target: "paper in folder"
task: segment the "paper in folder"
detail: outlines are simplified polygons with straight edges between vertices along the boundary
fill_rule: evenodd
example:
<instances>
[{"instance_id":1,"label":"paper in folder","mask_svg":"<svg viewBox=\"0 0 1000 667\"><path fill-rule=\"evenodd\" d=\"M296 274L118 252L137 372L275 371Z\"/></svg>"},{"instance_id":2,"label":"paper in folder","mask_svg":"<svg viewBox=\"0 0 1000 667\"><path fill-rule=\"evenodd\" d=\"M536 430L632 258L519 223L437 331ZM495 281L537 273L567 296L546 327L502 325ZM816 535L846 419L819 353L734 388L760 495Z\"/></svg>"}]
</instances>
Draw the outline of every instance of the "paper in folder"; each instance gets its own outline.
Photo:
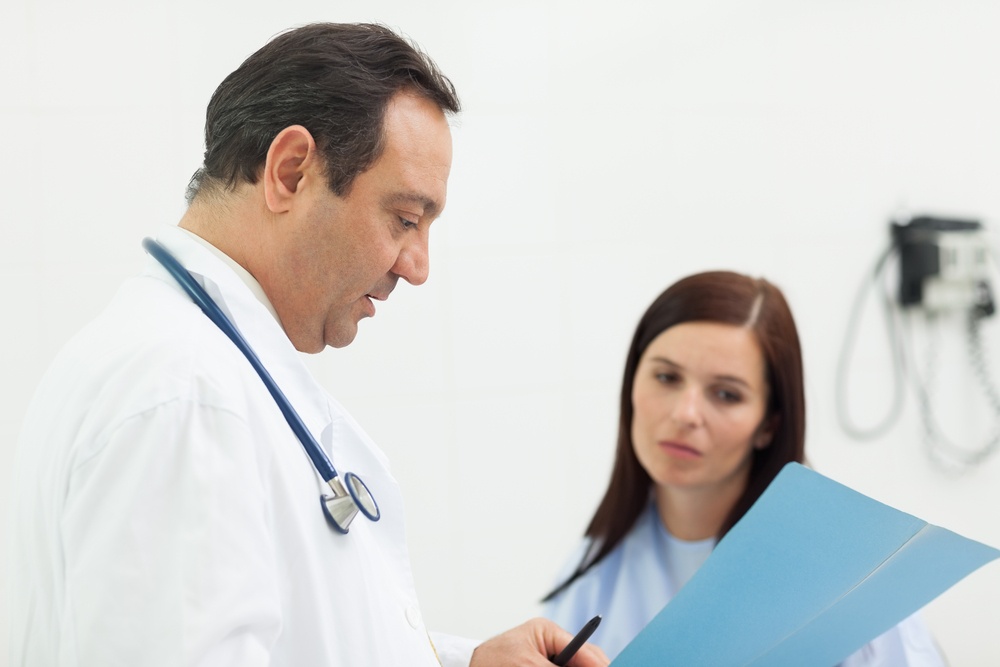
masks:
<instances>
[{"instance_id":1,"label":"paper in folder","mask_svg":"<svg viewBox=\"0 0 1000 667\"><path fill-rule=\"evenodd\" d=\"M621 653L611 667L640 667L833 666L919 609L977 568L1000 556L998 550L893 509L796 463L788 464L738 524L731 529L697 573Z\"/></svg>"}]
</instances>

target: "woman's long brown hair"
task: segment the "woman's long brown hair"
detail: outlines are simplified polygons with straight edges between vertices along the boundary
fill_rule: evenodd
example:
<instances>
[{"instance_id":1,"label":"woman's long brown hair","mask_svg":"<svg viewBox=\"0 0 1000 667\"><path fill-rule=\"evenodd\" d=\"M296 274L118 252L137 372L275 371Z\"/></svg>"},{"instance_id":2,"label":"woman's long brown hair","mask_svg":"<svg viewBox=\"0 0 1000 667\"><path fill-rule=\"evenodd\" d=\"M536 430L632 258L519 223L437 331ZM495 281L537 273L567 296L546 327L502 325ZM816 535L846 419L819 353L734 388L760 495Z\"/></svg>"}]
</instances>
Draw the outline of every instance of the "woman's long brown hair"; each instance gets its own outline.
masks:
<instances>
[{"instance_id":1,"label":"woman's long brown hair","mask_svg":"<svg viewBox=\"0 0 1000 667\"><path fill-rule=\"evenodd\" d=\"M739 520L763 492L786 463L804 461L805 404L801 348L796 326L789 307L781 291L765 280L727 271L712 271L689 276L673 284L654 300L638 323L625 364L620 401L620 414L616 455L608 487L584 534L591 539L591 546L573 573L542 600L550 600L608 555L629 532L648 503L652 481L635 456L631 435L633 412L631 393L639 360L648 345L661 333L671 327L685 322L714 322L748 327L755 335L764 356L769 390L769 402L765 419L774 418L777 425L769 447L752 450L752 461L748 484L743 494L732 508L717 537L721 539Z\"/></svg>"}]
</instances>

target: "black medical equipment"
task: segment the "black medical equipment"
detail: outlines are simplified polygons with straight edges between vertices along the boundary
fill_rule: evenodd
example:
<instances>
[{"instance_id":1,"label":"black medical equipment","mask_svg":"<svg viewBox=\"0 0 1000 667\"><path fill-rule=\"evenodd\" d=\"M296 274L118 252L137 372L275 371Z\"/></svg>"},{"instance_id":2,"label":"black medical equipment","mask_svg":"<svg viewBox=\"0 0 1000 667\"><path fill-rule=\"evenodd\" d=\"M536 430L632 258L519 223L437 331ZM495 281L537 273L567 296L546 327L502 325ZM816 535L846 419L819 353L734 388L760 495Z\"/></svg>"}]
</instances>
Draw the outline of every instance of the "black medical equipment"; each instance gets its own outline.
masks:
<instances>
[{"instance_id":1,"label":"black medical equipment","mask_svg":"<svg viewBox=\"0 0 1000 667\"><path fill-rule=\"evenodd\" d=\"M993 315L996 309L991 284L991 253L984 224L977 220L916 215L906 222L890 222L890 245L879 257L872 272L866 276L857 293L838 361L836 385L836 409L841 428L851 437L861 440L872 439L885 433L897 420L902 410L904 379L909 379L918 399L926 444L933 459L947 468L961 470L981 463L1000 449L1000 392L990 374L980 331L984 319ZM908 316L921 314L930 329L943 318L959 316L965 319L967 357L994 418L993 432L983 446L973 449L956 446L945 438L935 417L931 400L928 377L921 378L908 352L905 331ZM864 298L869 287L878 289L888 336L893 374L893 394L890 408L884 419L871 428L858 427L847 415L847 363L855 342ZM892 257L898 260L899 282L894 294L883 290L885 269ZM934 359L931 355L927 365L932 368Z\"/></svg>"}]
</instances>

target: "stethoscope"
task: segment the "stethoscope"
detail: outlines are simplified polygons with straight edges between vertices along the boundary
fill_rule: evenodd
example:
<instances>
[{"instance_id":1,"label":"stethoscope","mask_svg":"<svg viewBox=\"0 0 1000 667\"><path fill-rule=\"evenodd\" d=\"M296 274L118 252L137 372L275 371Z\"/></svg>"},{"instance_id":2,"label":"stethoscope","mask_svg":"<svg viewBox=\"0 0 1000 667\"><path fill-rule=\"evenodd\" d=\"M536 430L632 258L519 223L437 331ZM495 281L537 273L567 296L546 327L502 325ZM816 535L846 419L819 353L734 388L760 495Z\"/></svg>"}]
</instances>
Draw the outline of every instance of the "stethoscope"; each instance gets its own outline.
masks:
<instances>
[{"instance_id":1,"label":"stethoscope","mask_svg":"<svg viewBox=\"0 0 1000 667\"><path fill-rule=\"evenodd\" d=\"M321 494L321 506L328 523L340 533L347 533L350 525L358 511L372 521L379 521L380 510L368 488L358 476L350 472L344 473L342 481L326 454L312 436L288 400L276 384L253 350L233 324L210 296L183 266L161 245L151 238L145 238L142 243L144 249L158 261L176 280L184 290L201 309L231 340L243 353L264 383L291 428L301 443L317 471L332 491L333 495Z\"/></svg>"}]
</instances>

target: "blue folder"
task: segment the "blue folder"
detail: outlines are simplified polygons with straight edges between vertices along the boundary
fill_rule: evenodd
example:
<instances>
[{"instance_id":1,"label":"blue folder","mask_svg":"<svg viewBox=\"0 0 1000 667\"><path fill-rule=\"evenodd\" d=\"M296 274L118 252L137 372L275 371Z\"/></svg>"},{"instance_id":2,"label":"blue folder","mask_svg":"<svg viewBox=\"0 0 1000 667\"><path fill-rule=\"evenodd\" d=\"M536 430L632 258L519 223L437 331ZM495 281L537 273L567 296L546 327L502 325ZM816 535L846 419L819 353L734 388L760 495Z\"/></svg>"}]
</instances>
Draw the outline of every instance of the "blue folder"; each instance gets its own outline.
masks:
<instances>
[{"instance_id":1,"label":"blue folder","mask_svg":"<svg viewBox=\"0 0 1000 667\"><path fill-rule=\"evenodd\" d=\"M696 574L612 663L612 667L736 667L740 666L773 667L833 666L932 600L967 575L1000 555L998 550L889 507L794 462L786 466L738 524L730 530Z\"/></svg>"}]
</instances>

